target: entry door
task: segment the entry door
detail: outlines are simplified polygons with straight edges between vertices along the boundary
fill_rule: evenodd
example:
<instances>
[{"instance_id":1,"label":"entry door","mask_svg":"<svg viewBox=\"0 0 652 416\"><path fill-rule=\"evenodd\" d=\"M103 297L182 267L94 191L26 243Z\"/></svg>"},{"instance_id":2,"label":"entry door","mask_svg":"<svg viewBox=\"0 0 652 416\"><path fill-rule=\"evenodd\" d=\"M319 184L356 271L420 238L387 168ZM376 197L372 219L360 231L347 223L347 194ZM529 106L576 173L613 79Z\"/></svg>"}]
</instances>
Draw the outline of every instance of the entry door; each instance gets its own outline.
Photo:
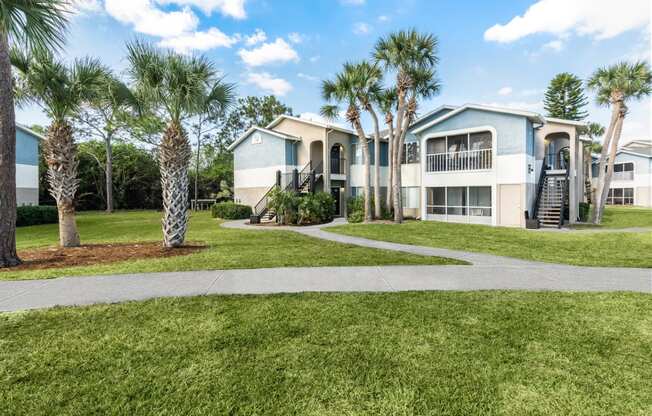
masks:
<instances>
[{"instance_id":1,"label":"entry door","mask_svg":"<svg viewBox=\"0 0 652 416\"><path fill-rule=\"evenodd\" d=\"M511 184L507 185L499 185L499 205L498 209L499 213L499 225L508 226L520 226L524 214L521 205L521 185L517 184Z\"/></svg>"},{"instance_id":2,"label":"entry door","mask_svg":"<svg viewBox=\"0 0 652 416\"><path fill-rule=\"evenodd\" d=\"M331 190L331 194L333 197L335 201L335 216L341 216L341 205L340 201L341 201L340 195L341 195L340 191L341 191L340 187L332 187Z\"/></svg>"}]
</instances>

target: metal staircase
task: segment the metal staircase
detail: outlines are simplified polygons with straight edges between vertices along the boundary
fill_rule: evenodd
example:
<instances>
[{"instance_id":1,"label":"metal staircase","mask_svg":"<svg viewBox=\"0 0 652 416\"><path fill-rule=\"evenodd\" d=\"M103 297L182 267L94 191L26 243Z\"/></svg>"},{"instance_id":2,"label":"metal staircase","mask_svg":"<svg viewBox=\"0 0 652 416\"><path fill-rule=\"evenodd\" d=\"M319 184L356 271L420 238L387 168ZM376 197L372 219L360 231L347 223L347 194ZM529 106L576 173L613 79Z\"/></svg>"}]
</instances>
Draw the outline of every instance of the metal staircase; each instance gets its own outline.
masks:
<instances>
[{"instance_id":1,"label":"metal staircase","mask_svg":"<svg viewBox=\"0 0 652 416\"><path fill-rule=\"evenodd\" d=\"M303 193L314 192L316 183L322 176L321 162L313 170L312 162L308 162L300 171L296 169L284 175L289 176L287 184L282 190L289 191L293 190L298 193ZM276 184L269 188L264 195L253 208L253 213L250 220L251 223L259 223L262 221L272 221L276 216L276 212L269 205L271 192L281 186L283 174L279 171L277 174Z\"/></svg>"},{"instance_id":2,"label":"metal staircase","mask_svg":"<svg viewBox=\"0 0 652 416\"><path fill-rule=\"evenodd\" d=\"M548 173L544 171L541 176L535 209L534 218L538 219L539 225L546 228L561 228L564 222L564 218L565 208L568 204L568 175L567 171Z\"/></svg>"}]
</instances>

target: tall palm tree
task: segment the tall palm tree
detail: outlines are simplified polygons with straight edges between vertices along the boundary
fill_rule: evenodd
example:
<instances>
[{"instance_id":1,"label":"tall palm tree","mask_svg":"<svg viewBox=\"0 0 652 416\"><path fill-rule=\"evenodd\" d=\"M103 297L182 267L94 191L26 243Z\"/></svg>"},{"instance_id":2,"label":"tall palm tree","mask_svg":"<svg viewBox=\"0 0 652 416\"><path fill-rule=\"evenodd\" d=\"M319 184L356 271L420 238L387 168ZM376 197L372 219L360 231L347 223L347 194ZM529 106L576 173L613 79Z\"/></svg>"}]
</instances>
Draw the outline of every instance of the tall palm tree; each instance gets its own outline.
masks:
<instances>
[{"instance_id":1,"label":"tall palm tree","mask_svg":"<svg viewBox=\"0 0 652 416\"><path fill-rule=\"evenodd\" d=\"M381 91L376 97L377 103L384 117L387 128L388 146L388 175L386 199L385 205L386 209L391 210L393 198L392 197L392 186L395 162L393 157L394 153L394 147L392 139L394 135L394 111L396 110L397 98L396 88L389 88Z\"/></svg>"},{"instance_id":2,"label":"tall palm tree","mask_svg":"<svg viewBox=\"0 0 652 416\"><path fill-rule=\"evenodd\" d=\"M193 127L197 140L197 147L195 171L194 192L194 199L197 200L199 192L198 185L198 180L200 168L201 148L201 142L202 136L211 133L219 127L214 122L212 126L205 126L209 123L213 122L219 117L224 114L229 107L234 103L235 97L234 92L235 88L235 84L226 83L221 77L213 82L212 86L203 93L203 97L200 100L200 104L196 114L196 119Z\"/></svg>"},{"instance_id":3,"label":"tall palm tree","mask_svg":"<svg viewBox=\"0 0 652 416\"><path fill-rule=\"evenodd\" d=\"M188 204L189 194L188 168L191 155L191 149L187 135L183 125L183 121L199 112L202 106L206 90L211 87L217 76L217 72L213 65L203 56L185 56L169 51L162 51L144 42L136 41L127 45L130 75L138 95L147 109L160 114L166 119L167 124L160 143L159 150L163 204L163 242L165 247L179 247L184 241L189 217Z\"/></svg>"},{"instance_id":4,"label":"tall palm tree","mask_svg":"<svg viewBox=\"0 0 652 416\"><path fill-rule=\"evenodd\" d=\"M596 102L601 105L611 106L612 110L611 120L603 140L599 168L599 173L595 207L593 211L593 222L597 224L601 222L603 213L611 183L614 167L614 163L625 117L628 111L627 102L641 99L652 93L652 72L648 63L640 61L632 63L623 62L607 67L600 68L594 72L587 82L588 88L596 92Z\"/></svg>"},{"instance_id":5,"label":"tall palm tree","mask_svg":"<svg viewBox=\"0 0 652 416\"><path fill-rule=\"evenodd\" d=\"M438 41L433 35L420 33L413 29L391 33L386 37L378 40L374 48L373 59L387 70L394 71L396 76L397 105L394 134L392 138L394 155L392 156L395 161L392 188L394 215L394 221L400 223L403 219L401 200L401 187L400 164L402 152L401 140L404 140L408 128L416 113L418 100L421 93L425 92L432 95L440 90L435 78L435 67L439 60L437 54ZM431 79L426 82L427 75L431 75ZM418 80L413 77L423 78ZM418 81L422 85L417 85Z\"/></svg>"},{"instance_id":6,"label":"tall palm tree","mask_svg":"<svg viewBox=\"0 0 652 416\"><path fill-rule=\"evenodd\" d=\"M48 181L50 192L58 206L60 246L65 247L74 247L80 244L75 217L75 196L79 182L77 175L77 151L73 136L73 131L70 121L77 113L83 103L91 99L100 87L102 77L106 70L98 60L90 58L78 59L71 65L67 65L54 59L53 55L46 51L39 51L33 54L27 54L12 48L12 63L19 73L17 85L21 98L38 104L51 119L51 124L48 129L43 148L48 168Z\"/></svg>"},{"instance_id":7,"label":"tall palm tree","mask_svg":"<svg viewBox=\"0 0 652 416\"><path fill-rule=\"evenodd\" d=\"M364 217L366 222L372 220L371 198L370 185L370 156L368 140L361 123L360 115L359 102L360 92L365 86L361 84L362 77L353 70L354 66L350 64L345 64L343 71L335 75L335 80L329 80L323 81L321 86L323 99L328 103L321 108L321 114L328 119L333 119L337 118L339 111L338 104L343 104L347 106L346 117L347 121L352 125L358 136L358 144L362 149L364 168L363 177L364 201Z\"/></svg>"},{"instance_id":8,"label":"tall palm tree","mask_svg":"<svg viewBox=\"0 0 652 416\"><path fill-rule=\"evenodd\" d=\"M21 263L16 251L15 233L16 215L16 188L15 175L16 145L15 114L12 81L12 67L10 59L10 47L17 45L30 49L34 48L41 49L60 46L63 42L63 35L67 22L65 9L66 1L48 0L1 0L0 5L0 268L14 266Z\"/></svg>"}]
</instances>

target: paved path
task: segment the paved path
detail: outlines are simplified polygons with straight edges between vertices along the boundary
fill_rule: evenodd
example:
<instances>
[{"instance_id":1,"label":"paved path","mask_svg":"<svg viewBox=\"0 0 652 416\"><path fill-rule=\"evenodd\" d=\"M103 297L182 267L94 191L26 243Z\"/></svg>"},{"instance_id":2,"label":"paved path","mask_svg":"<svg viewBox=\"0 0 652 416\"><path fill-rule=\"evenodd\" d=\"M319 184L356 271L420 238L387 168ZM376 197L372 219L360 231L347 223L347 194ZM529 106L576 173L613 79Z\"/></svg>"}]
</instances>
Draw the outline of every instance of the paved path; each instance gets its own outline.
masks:
<instances>
[{"instance_id":1,"label":"paved path","mask_svg":"<svg viewBox=\"0 0 652 416\"><path fill-rule=\"evenodd\" d=\"M383 242L331 233L323 230L327 226L305 227L249 227L240 222L227 222L225 227L264 231L289 229L312 237L345 243L424 255L454 258L470 262L473 266L398 266L350 267L282 268L240 270L224 270L134 274L60 278L47 280L0 281L0 312L50 307L58 305L83 305L138 300L160 297L189 296L212 294L245 294L290 293L313 291L326 292L365 292L424 290L483 290L496 289L581 291L628 291L652 293L652 269L582 267L533 262L491 255Z\"/></svg>"}]
</instances>

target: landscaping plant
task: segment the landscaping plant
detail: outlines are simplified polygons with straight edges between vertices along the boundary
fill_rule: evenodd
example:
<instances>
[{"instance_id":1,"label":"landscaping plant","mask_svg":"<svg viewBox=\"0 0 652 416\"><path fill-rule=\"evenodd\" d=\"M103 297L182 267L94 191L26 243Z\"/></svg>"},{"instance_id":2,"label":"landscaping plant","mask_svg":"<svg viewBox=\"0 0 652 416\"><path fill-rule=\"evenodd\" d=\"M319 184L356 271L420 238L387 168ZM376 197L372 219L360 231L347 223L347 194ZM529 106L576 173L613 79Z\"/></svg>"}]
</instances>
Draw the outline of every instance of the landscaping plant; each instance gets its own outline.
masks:
<instances>
[{"instance_id":1,"label":"landscaping plant","mask_svg":"<svg viewBox=\"0 0 652 416\"><path fill-rule=\"evenodd\" d=\"M234 203L233 201L227 201L214 204L211 208L211 214L213 218L217 218L233 220L238 219L248 219L252 214L252 210L250 206L241 204Z\"/></svg>"},{"instance_id":2,"label":"landscaping plant","mask_svg":"<svg viewBox=\"0 0 652 416\"><path fill-rule=\"evenodd\" d=\"M21 206L17 208L17 213L16 226L27 226L45 224L53 224L58 222L58 212L56 206L41 205L43 206Z\"/></svg>"}]
</instances>

